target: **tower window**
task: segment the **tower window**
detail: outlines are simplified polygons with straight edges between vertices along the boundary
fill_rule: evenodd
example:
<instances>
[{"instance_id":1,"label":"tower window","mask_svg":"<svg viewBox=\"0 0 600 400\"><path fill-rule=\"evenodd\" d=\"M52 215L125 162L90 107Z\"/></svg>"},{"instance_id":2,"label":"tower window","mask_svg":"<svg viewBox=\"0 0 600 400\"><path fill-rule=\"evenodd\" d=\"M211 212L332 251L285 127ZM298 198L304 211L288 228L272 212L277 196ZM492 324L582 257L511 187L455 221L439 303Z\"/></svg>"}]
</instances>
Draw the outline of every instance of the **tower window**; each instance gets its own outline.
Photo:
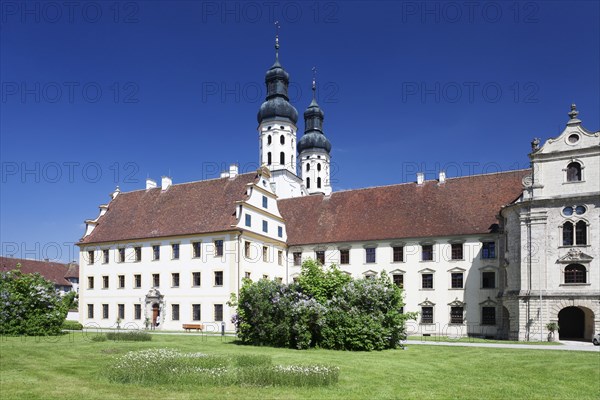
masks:
<instances>
[{"instance_id":1,"label":"tower window","mask_svg":"<svg viewBox=\"0 0 600 400\"><path fill-rule=\"evenodd\" d=\"M306 185L307 189L310 189L310 178L307 178L306 181Z\"/></svg>"},{"instance_id":2,"label":"tower window","mask_svg":"<svg viewBox=\"0 0 600 400\"><path fill-rule=\"evenodd\" d=\"M571 182L582 181L581 166L582 165L577 162L572 162L567 165L567 182Z\"/></svg>"},{"instance_id":3,"label":"tower window","mask_svg":"<svg viewBox=\"0 0 600 400\"><path fill-rule=\"evenodd\" d=\"M575 225L575 241L577 245L583 245L587 244L587 227L585 222L583 221L578 221Z\"/></svg>"},{"instance_id":4,"label":"tower window","mask_svg":"<svg viewBox=\"0 0 600 400\"><path fill-rule=\"evenodd\" d=\"M321 171L321 164L319 163L317 163L317 171Z\"/></svg>"},{"instance_id":5,"label":"tower window","mask_svg":"<svg viewBox=\"0 0 600 400\"><path fill-rule=\"evenodd\" d=\"M267 165L271 165L272 163L272 157L271 152L268 152L267 155Z\"/></svg>"},{"instance_id":6,"label":"tower window","mask_svg":"<svg viewBox=\"0 0 600 400\"><path fill-rule=\"evenodd\" d=\"M564 284L577 283L586 283L586 269L583 265L579 264L572 264L565 267L564 274Z\"/></svg>"},{"instance_id":7,"label":"tower window","mask_svg":"<svg viewBox=\"0 0 600 400\"><path fill-rule=\"evenodd\" d=\"M267 138L267 145L270 145L272 143L272 139L271 135L268 135ZM270 130L270 127L269 128Z\"/></svg>"},{"instance_id":8,"label":"tower window","mask_svg":"<svg viewBox=\"0 0 600 400\"><path fill-rule=\"evenodd\" d=\"M286 136L282 135L280 137L280 144L283 145L285 144L285 137Z\"/></svg>"},{"instance_id":9,"label":"tower window","mask_svg":"<svg viewBox=\"0 0 600 400\"><path fill-rule=\"evenodd\" d=\"M307 172L310 171L310 165L308 162L306 165L306 170Z\"/></svg>"},{"instance_id":10,"label":"tower window","mask_svg":"<svg viewBox=\"0 0 600 400\"><path fill-rule=\"evenodd\" d=\"M563 234L563 246L569 246L573 245L573 223L568 221L564 223L562 228Z\"/></svg>"},{"instance_id":11,"label":"tower window","mask_svg":"<svg viewBox=\"0 0 600 400\"><path fill-rule=\"evenodd\" d=\"M280 163L281 165L285 165L285 154L284 152L280 152Z\"/></svg>"},{"instance_id":12,"label":"tower window","mask_svg":"<svg viewBox=\"0 0 600 400\"><path fill-rule=\"evenodd\" d=\"M319 176L317 179L317 188L321 188L321 179Z\"/></svg>"}]
</instances>

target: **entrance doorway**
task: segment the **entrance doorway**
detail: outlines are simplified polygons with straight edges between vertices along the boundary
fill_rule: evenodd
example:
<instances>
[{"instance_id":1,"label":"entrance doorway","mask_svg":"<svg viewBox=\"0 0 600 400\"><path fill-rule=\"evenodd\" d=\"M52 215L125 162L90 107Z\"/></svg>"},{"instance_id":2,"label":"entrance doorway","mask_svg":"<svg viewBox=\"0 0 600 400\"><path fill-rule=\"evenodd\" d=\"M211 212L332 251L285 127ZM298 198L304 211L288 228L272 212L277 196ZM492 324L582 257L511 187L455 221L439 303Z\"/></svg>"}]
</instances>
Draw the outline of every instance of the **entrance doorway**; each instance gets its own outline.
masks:
<instances>
[{"instance_id":1,"label":"entrance doorway","mask_svg":"<svg viewBox=\"0 0 600 400\"><path fill-rule=\"evenodd\" d=\"M156 328L156 327L160 322L159 316L160 314L159 308L159 304L155 303L152 306L152 328Z\"/></svg>"},{"instance_id":2,"label":"entrance doorway","mask_svg":"<svg viewBox=\"0 0 600 400\"><path fill-rule=\"evenodd\" d=\"M561 340L566 339L584 339L585 321L585 314L583 310L577 307L571 307L567 307L561 310L558 315L559 333L559 337Z\"/></svg>"}]
</instances>

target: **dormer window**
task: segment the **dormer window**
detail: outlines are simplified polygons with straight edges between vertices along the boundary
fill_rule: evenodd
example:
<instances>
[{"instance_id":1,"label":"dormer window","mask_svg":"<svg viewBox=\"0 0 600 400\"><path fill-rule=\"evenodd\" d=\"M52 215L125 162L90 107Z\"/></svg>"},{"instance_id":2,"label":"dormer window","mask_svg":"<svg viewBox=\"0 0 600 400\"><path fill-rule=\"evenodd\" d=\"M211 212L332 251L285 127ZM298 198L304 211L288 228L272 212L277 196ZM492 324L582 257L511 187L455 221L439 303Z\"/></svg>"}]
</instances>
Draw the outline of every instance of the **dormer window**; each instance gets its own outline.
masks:
<instances>
[{"instance_id":1,"label":"dormer window","mask_svg":"<svg viewBox=\"0 0 600 400\"><path fill-rule=\"evenodd\" d=\"M582 171L581 164L577 162L572 162L567 165L566 174L567 172L567 182L577 182L582 180Z\"/></svg>"}]
</instances>

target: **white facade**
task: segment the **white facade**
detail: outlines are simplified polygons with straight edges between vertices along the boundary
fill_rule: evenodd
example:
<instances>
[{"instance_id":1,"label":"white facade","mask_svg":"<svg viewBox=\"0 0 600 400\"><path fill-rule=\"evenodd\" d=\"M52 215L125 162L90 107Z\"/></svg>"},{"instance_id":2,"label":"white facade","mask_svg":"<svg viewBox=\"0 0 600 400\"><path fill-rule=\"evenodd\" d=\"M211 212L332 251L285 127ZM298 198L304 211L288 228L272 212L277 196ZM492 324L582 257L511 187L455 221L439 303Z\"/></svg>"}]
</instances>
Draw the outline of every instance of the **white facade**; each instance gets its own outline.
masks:
<instances>
[{"instance_id":1,"label":"white facade","mask_svg":"<svg viewBox=\"0 0 600 400\"><path fill-rule=\"evenodd\" d=\"M331 194L332 190L330 180L330 156L326 151L319 149L304 150L300 155L299 154L302 180L306 189L309 194L314 194L318 193L327 195Z\"/></svg>"},{"instance_id":2,"label":"white facade","mask_svg":"<svg viewBox=\"0 0 600 400\"><path fill-rule=\"evenodd\" d=\"M506 243L504 269L506 277L503 287L503 311L510 322L510 337L522 340L544 340L548 334L546 325L551 322L558 323L560 338L580 338L591 339L594 333L600 331L600 190L600 132L591 132L582 127L573 105L571 119L564 131L556 138L550 139L540 148L534 143L530 157L532 162L532 174L524 180L524 189L522 198L502 211L505 227Z\"/></svg>"}]
</instances>

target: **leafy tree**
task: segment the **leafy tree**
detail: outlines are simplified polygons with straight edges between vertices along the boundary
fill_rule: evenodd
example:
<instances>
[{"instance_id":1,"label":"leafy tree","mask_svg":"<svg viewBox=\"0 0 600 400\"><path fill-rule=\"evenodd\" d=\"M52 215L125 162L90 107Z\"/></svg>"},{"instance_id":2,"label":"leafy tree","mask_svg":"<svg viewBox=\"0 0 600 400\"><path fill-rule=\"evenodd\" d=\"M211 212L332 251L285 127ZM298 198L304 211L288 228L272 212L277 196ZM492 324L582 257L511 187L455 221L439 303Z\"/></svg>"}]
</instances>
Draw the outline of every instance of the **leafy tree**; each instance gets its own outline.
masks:
<instances>
[{"instance_id":1,"label":"leafy tree","mask_svg":"<svg viewBox=\"0 0 600 400\"><path fill-rule=\"evenodd\" d=\"M43 278L40 274L25 274L20 271L20 263L15 270L0 273L0 334L17 335L55 335L60 333L62 324L65 320L68 310L66 305L52 283Z\"/></svg>"},{"instance_id":2,"label":"leafy tree","mask_svg":"<svg viewBox=\"0 0 600 400\"><path fill-rule=\"evenodd\" d=\"M327 300L331 299L336 292L352 280L350 276L342 271L334 264L326 269L318 262L312 259L308 259L303 262L298 282L303 292L317 300L320 303L324 305Z\"/></svg>"}]
</instances>

